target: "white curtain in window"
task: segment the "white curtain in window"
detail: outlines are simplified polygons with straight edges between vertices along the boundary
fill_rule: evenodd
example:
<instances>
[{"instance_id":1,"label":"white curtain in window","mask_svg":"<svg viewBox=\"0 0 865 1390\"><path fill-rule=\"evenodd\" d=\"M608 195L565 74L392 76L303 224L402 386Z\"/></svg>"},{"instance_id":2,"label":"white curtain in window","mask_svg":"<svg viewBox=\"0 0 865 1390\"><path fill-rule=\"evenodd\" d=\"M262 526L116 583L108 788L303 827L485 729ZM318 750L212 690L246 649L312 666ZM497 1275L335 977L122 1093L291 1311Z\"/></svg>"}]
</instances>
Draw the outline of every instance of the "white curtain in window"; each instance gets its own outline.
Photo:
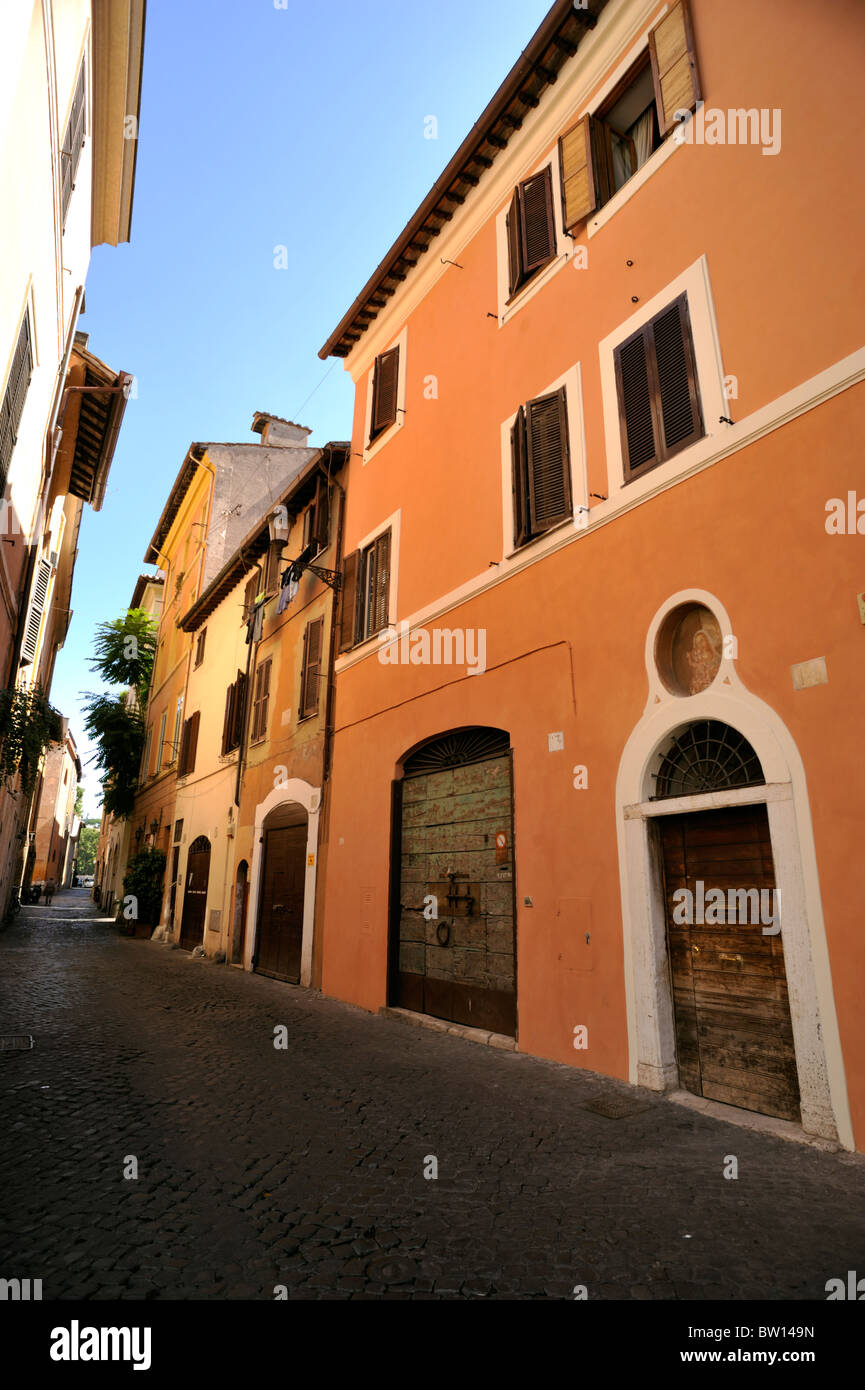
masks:
<instances>
[{"instance_id":1,"label":"white curtain in window","mask_svg":"<svg viewBox=\"0 0 865 1390\"><path fill-rule=\"evenodd\" d=\"M628 133L634 143L636 155L636 163L637 169L641 168L648 158L652 148L653 113L651 105L638 119L630 129Z\"/></svg>"}]
</instances>

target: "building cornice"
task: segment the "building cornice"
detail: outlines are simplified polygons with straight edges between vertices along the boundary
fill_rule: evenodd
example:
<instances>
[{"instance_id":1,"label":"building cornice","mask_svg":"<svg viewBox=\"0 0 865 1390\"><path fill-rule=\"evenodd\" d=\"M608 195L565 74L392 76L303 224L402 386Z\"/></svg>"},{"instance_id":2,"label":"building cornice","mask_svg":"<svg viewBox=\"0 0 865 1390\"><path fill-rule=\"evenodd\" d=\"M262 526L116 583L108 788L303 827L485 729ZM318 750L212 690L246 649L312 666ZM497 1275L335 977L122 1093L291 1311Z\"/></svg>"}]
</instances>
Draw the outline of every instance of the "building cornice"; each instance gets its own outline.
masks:
<instances>
[{"instance_id":1,"label":"building cornice","mask_svg":"<svg viewBox=\"0 0 865 1390\"><path fill-rule=\"evenodd\" d=\"M93 178L91 244L116 244L129 241L138 144L146 0L93 0L92 50Z\"/></svg>"}]
</instances>

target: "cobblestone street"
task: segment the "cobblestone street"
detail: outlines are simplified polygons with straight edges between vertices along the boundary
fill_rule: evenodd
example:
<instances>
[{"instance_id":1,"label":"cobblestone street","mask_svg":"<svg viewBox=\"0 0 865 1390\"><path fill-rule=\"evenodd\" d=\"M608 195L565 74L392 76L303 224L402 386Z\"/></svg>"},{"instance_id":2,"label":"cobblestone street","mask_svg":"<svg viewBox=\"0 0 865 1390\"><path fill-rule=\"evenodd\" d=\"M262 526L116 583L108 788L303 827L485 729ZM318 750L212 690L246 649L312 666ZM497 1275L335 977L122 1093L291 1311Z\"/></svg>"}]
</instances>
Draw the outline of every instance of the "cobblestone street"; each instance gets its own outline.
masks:
<instances>
[{"instance_id":1,"label":"cobblestone street","mask_svg":"<svg viewBox=\"0 0 865 1390\"><path fill-rule=\"evenodd\" d=\"M25 908L0 939L2 1034L33 1034L35 1048L0 1056L3 1109L4 1275L43 1279L43 1298L273 1299L275 1285L286 1285L289 1298L572 1298L575 1285L585 1285L589 1299L825 1299L826 1280L865 1267L865 1166L860 1158L809 1148L725 1124L616 1082L368 1014L284 984L199 960L164 945L119 936L113 923L98 917L85 889L60 893L52 908ZM592 1097L613 1092L639 1099L637 1112L613 1120L582 1108ZM738 1180L722 1177L725 1155L738 1156ZM288 1028L287 1050L273 1047L274 1027ZM425 1158L438 1159L438 1179L424 1178ZM138 1159L138 1179L123 1178L130 1155Z\"/></svg>"}]
</instances>

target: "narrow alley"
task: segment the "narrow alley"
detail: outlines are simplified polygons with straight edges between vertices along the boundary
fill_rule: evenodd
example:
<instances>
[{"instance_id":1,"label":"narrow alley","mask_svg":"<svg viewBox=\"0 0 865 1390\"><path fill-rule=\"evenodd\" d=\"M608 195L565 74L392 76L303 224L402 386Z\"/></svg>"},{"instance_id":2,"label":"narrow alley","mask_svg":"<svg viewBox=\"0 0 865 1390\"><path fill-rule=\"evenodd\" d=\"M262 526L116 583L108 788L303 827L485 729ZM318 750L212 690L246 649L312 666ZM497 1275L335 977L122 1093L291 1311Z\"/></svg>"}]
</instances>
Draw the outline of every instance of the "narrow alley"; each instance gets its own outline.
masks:
<instances>
[{"instance_id":1,"label":"narrow alley","mask_svg":"<svg viewBox=\"0 0 865 1390\"><path fill-rule=\"evenodd\" d=\"M3 1035L32 1035L32 1050L4 1050L1 1060L4 1116L0 1176L14 1230L3 1239L9 1268L42 1281L44 1299L502 1298L571 1300L580 1285L589 1299L825 1299L825 1281L858 1266L865 1236L861 1157L788 1142L719 1122L617 1081L370 1014L301 989L119 933L82 889L60 891L52 907L24 907L0 939ZM614 1119L585 1107L611 1095L631 1103ZM731 1155L739 1162L735 1181L722 1176ZM281 1026L288 1045L274 1047Z\"/></svg>"}]
</instances>

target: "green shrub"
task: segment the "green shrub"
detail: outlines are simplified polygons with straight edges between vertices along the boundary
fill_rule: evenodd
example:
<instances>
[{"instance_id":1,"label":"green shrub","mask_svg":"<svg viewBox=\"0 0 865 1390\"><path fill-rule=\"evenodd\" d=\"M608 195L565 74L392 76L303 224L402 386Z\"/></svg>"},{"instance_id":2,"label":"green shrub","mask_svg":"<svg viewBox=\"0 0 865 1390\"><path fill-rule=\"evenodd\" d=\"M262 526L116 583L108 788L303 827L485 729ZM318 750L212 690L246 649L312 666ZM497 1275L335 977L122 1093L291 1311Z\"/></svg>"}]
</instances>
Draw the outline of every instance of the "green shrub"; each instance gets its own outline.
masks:
<instances>
[{"instance_id":1,"label":"green shrub","mask_svg":"<svg viewBox=\"0 0 865 1390\"><path fill-rule=\"evenodd\" d=\"M166 860L165 852L157 849L144 849L129 860L123 880L124 895L133 895L137 901L137 920L143 924L156 925L159 917Z\"/></svg>"}]
</instances>

